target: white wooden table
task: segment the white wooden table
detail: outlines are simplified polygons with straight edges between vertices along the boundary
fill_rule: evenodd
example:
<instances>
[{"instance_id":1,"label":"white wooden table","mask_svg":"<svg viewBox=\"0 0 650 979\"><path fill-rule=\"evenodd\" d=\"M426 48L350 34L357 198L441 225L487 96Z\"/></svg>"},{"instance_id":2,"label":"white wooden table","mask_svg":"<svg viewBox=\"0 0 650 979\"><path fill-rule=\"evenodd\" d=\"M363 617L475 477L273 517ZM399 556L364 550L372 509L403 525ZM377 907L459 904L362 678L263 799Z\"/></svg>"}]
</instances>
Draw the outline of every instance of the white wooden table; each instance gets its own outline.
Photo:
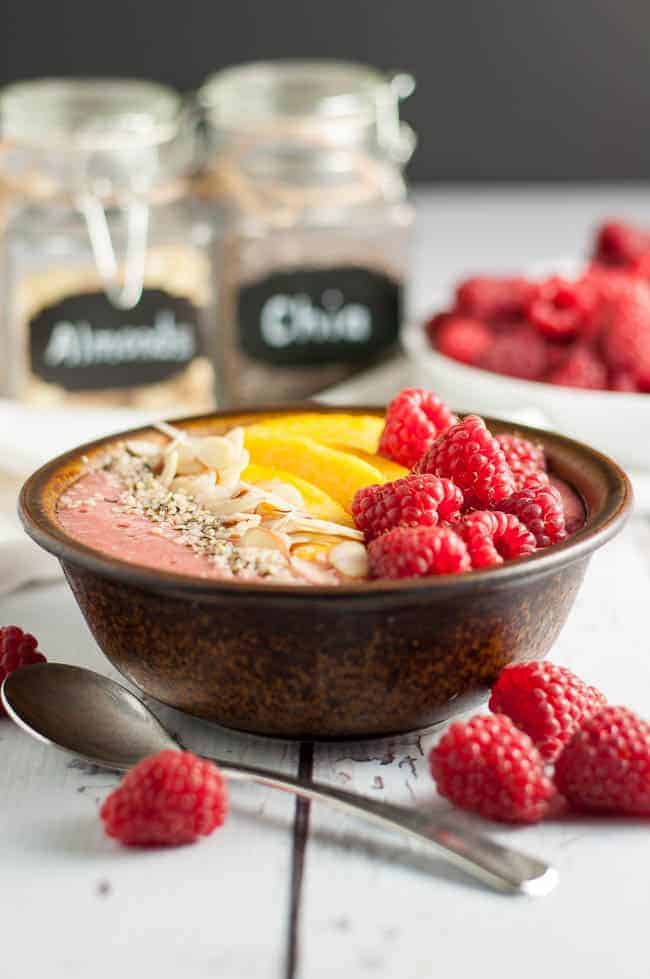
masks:
<instances>
[{"instance_id":1,"label":"white wooden table","mask_svg":"<svg viewBox=\"0 0 650 979\"><path fill-rule=\"evenodd\" d=\"M31 740L6 720L0 722L0 975L5 979L43 975L56 979L114 979L115 975L183 979L317 979L331 975L404 979L442 975L450 979L482 974L537 979L575 974L597 979L639 979L650 974L646 944L650 849L647 823L574 818L523 829L481 827L556 864L562 877L559 888L543 900L495 895L423 851L318 805L297 807L290 796L253 786L232 785L232 814L224 829L199 845L167 851L123 850L103 836L96 810L117 777L82 765ZM426 309L427 292L465 268L501 268L580 249L587 226L603 214L626 212L647 217L645 194L637 190L505 191L437 191L422 195L413 299L416 310ZM594 557L572 615L552 655L604 690L613 702L626 703L650 718L650 663L647 622L650 599L650 525L637 516L619 538ZM437 796L427 772L426 756L437 735L410 736L383 742L301 746L234 735L160 706L159 715L195 750L293 772L311 767L314 778L408 806L448 808ZM57 583L0 598L0 623L17 622L37 635L49 658L110 672L64 583ZM396 386L407 378L398 368L392 378Z\"/></svg>"}]
</instances>

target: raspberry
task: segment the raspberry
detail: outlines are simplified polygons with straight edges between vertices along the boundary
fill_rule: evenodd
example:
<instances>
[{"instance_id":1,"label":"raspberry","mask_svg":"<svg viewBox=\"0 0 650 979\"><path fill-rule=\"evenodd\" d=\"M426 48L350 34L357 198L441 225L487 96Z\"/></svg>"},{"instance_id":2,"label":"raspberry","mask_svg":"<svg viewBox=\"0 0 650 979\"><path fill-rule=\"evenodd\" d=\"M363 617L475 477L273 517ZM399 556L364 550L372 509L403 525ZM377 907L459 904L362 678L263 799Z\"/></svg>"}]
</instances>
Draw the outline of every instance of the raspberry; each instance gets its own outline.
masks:
<instances>
[{"instance_id":1,"label":"raspberry","mask_svg":"<svg viewBox=\"0 0 650 979\"><path fill-rule=\"evenodd\" d=\"M619 371L628 371L636 378L650 377L650 291L645 284L638 283L637 288L613 301L609 306L602 338L602 350L610 368Z\"/></svg>"},{"instance_id":2,"label":"raspberry","mask_svg":"<svg viewBox=\"0 0 650 979\"><path fill-rule=\"evenodd\" d=\"M466 722L456 722L451 725L431 752L429 758L430 768L439 793L459 807L479 814L487 818L506 822L529 823L538 821L546 815L554 790L553 782L546 774L543 761L529 736L517 728L508 716L497 714L492 716L477 715Z\"/></svg>"},{"instance_id":3,"label":"raspberry","mask_svg":"<svg viewBox=\"0 0 650 979\"><path fill-rule=\"evenodd\" d=\"M489 705L490 710L496 713L508 715L515 724L530 736L545 760L553 761L583 720L606 704L606 699L597 689L586 684L567 668L547 662L525 662L507 667L502 671L492 689Z\"/></svg>"},{"instance_id":4,"label":"raspberry","mask_svg":"<svg viewBox=\"0 0 650 979\"><path fill-rule=\"evenodd\" d=\"M486 370L527 380L534 380L542 378L548 370L548 350L547 343L537 330L528 325L514 327L496 336L492 345L483 356L478 366Z\"/></svg>"},{"instance_id":5,"label":"raspberry","mask_svg":"<svg viewBox=\"0 0 650 979\"><path fill-rule=\"evenodd\" d=\"M607 389L607 368L600 358L589 348L585 346L575 346L568 354L565 360L556 368L550 372L546 379L549 383L562 386L587 389Z\"/></svg>"},{"instance_id":6,"label":"raspberry","mask_svg":"<svg viewBox=\"0 0 650 979\"><path fill-rule=\"evenodd\" d=\"M555 773L555 781L559 790L572 805L579 809L641 816L650 815L650 724L642 720L626 707L606 706L582 722L558 757Z\"/></svg>"},{"instance_id":7,"label":"raspberry","mask_svg":"<svg viewBox=\"0 0 650 979\"><path fill-rule=\"evenodd\" d=\"M24 666L42 662L46 662L46 657L38 649L38 642L35 637L16 626L0 627L0 685L8 675L18 668ZM0 701L0 716L6 713Z\"/></svg>"},{"instance_id":8,"label":"raspberry","mask_svg":"<svg viewBox=\"0 0 650 979\"><path fill-rule=\"evenodd\" d=\"M497 319L512 319L522 316L535 286L521 277L476 276L462 281L456 288L456 310L464 315L486 320Z\"/></svg>"},{"instance_id":9,"label":"raspberry","mask_svg":"<svg viewBox=\"0 0 650 979\"><path fill-rule=\"evenodd\" d=\"M590 310L592 300L591 291L579 282L572 282L556 275L540 284L527 309L528 320L545 336L554 340L566 340L576 337L581 331L585 318Z\"/></svg>"},{"instance_id":10,"label":"raspberry","mask_svg":"<svg viewBox=\"0 0 650 979\"><path fill-rule=\"evenodd\" d=\"M546 482L538 481L517 492L508 499L499 503L499 510L505 513L514 515L533 535L539 548L546 547L563 541L567 536L562 499L557 489Z\"/></svg>"},{"instance_id":11,"label":"raspberry","mask_svg":"<svg viewBox=\"0 0 650 979\"><path fill-rule=\"evenodd\" d=\"M442 479L430 474L410 475L392 482L368 486L357 491L352 503L352 512L357 528L363 532L367 542L396 526L434 526L441 521L452 521L458 518L463 505L463 494L450 480Z\"/></svg>"},{"instance_id":12,"label":"raspberry","mask_svg":"<svg viewBox=\"0 0 650 979\"><path fill-rule=\"evenodd\" d=\"M454 425L437 439L417 466L418 471L431 473L451 479L463 492L467 506L492 506L512 495L515 487L515 481L499 442L490 434L482 418L471 415Z\"/></svg>"},{"instance_id":13,"label":"raspberry","mask_svg":"<svg viewBox=\"0 0 650 979\"><path fill-rule=\"evenodd\" d=\"M382 577L394 579L444 574L452 574L472 570L466 546L460 537L449 527L396 527L371 541L368 547L368 554L371 575L376 578Z\"/></svg>"},{"instance_id":14,"label":"raspberry","mask_svg":"<svg viewBox=\"0 0 650 979\"><path fill-rule=\"evenodd\" d=\"M624 266L634 262L642 257L644 253L650 251L650 235L640 229L621 221L610 221L603 224L597 232L594 255L596 260L606 265Z\"/></svg>"},{"instance_id":15,"label":"raspberry","mask_svg":"<svg viewBox=\"0 0 650 979\"><path fill-rule=\"evenodd\" d=\"M537 475L545 472L546 464L543 447L519 436L512 434L498 434L496 438L504 453L506 460L515 478L516 489L522 489L530 476Z\"/></svg>"},{"instance_id":16,"label":"raspberry","mask_svg":"<svg viewBox=\"0 0 650 979\"><path fill-rule=\"evenodd\" d=\"M379 444L379 452L410 469L421 457L435 438L457 421L456 417L444 403L434 394L419 388L403 389L389 404L386 413L386 420Z\"/></svg>"},{"instance_id":17,"label":"raspberry","mask_svg":"<svg viewBox=\"0 0 650 979\"><path fill-rule=\"evenodd\" d=\"M465 542L471 559L473 570L501 564L505 560L509 560L529 555L535 552L536 548L535 538L516 517L495 511L481 511L477 510L464 515L453 528Z\"/></svg>"},{"instance_id":18,"label":"raspberry","mask_svg":"<svg viewBox=\"0 0 650 979\"><path fill-rule=\"evenodd\" d=\"M446 322L439 327L436 336L437 349L446 356L461 362L469 364L477 364L493 342L493 334L489 327L483 322L477 319L453 316L447 318Z\"/></svg>"},{"instance_id":19,"label":"raspberry","mask_svg":"<svg viewBox=\"0 0 650 979\"><path fill-rule=\"evenodd\" d=\"M128 772L120 784L105 800L100 811L106 834L127 845L176 845L194 842L200 836L207 836L223 823L228 811L227 793L224 779L216 765L185 751L165 750L144 759Z\"/></svg>"},{"instance_id":20,"label":"raspberry","mask_svg":"<svg viewBox=\"0 0 650 979\"><path fill-rule=\"evenodd\" d=\"M639 389L632 373L624 371L615 371L610 376L608 386L610 390L614 391L630 393L636 393Z\"/></svg>"}]
</instances>

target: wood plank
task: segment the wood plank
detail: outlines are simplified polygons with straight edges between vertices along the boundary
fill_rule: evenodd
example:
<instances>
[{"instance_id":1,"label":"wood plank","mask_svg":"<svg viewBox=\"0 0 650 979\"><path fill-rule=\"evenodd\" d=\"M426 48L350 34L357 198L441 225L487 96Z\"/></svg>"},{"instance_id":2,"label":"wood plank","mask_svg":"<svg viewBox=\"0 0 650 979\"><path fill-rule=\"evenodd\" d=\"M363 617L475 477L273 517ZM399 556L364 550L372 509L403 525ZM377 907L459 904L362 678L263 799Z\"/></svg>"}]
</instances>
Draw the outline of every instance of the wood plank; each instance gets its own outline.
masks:
<instances>
[{"instance_id":1,"label":"wood plank","mask_svg":"<svg viewBox=\"0 0 650 979\"><path fill-rule=\"evenodd\" d=\"M2 870L3 976L47 974L52 979L101 979L123 974L195 979L220 976L236 979L276 979L285 968L294 800L285 794L255 786L232 784L232 812L224 829L197 845L166 851L126 850L104 837L96 809L118 777L81 765L66 755L39 745L6 720L0 722L0 799L0 866ZM109 674L110 669L98 650L64 584L16 593L0 602L0 620L17 622L37 635L50 659L80 664ZM233 734L159 706L156 711L185 742L198 751L295 773L297 747Z\"/></svg>"},{"instance_id":2,"label":"wood plank","mask_svg":"<svg viewBox=\"0 0 650 979\"><path fill-rule=\"evenodd\" d=\"M639 979L639 936L644 933L650 883L637 862L648 831L644 823L592 820L575 817L523 829L506 829L463 815L458 818L493 834L496 838L554 861L561 872L561 883L555 894L537 901L499 896L475 884L436 858L426 858L418 845L404 845L356 820L313 805L310 840L307 852L302 925L302 962L299 977L317 979L334 974L392 979L396 976L425 977L440 973L452 979L485 972L486 962L498 963L498 974L506 979L514 979L524 972L529 979L546 979L550 975L589 975L595 978ZM647 610L650 597L650 563L639 542L639 521L634 521L622 536L594 557L581 594L552 655L601 687L614 702L626 702L650 718L650 660L647 649ZM426 755L437 736L430 735L354 745L329 745L316 747L314 778L374 797L447 811L449 805L437 795L427 772ZM616 895L617 913L612 917L611 895Z\"/></svg>"}]
</instances>

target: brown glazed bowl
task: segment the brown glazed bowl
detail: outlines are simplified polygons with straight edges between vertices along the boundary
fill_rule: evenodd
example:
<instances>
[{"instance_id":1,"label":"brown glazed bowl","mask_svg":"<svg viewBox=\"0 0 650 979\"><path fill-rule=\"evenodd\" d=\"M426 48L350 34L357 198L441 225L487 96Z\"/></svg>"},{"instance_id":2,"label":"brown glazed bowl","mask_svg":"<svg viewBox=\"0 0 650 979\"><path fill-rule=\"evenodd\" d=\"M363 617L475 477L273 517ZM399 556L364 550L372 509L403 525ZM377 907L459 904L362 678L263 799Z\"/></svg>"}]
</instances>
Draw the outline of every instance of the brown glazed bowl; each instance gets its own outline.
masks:
<instances>
[{"instance_id":1,"label":"brown glazed bowl","mask_svg":"<svg viewBox=\"0 0 650 979\"><path fill-rule=\"evenodd\" d=\"M232 728L263 735L307 739L336 739L391 735L424 728L460 712L484 698L490 684L507 663L544 656L551 648L571 609L592 552L620 530L631 504L631 484L617 465L598 452L560 435L487 419L494 432L516 431L543 444L552 470L580 493L587 511L586 525L564 544L496 568L459 575L397 581L376 581L341 587L222 583L144 568L109 557L77 542L63 531L56 518L57 500L83 470L85 460L99 456L113 440L145 434L146 427L91 443L50 462L31 477L22 490L19 510L28 535L60 560L73 593L98 644L114 666L144 693L176 708ZM241 414L230 412L181 420L180 427L217 433L264 416L315 409L311 404ZM321 411L382 412L381 408L317 408Z\"/></svg>"}]
</instances>

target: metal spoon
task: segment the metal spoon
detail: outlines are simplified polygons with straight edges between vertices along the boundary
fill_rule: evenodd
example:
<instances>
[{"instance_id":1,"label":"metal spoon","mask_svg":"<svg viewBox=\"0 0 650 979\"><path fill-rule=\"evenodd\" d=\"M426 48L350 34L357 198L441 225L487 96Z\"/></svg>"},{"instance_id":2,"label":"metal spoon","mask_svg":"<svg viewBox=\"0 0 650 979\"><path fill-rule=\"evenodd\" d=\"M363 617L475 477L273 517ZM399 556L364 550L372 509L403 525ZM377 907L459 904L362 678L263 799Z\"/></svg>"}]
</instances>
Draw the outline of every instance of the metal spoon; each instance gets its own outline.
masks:
<instances>
[{"instance_id":1,"label":"metal spoon","mask_svg":"<svg viewBox=\"0 0 650 979\"><path fill-rule=\"evenodd\" d=\"M38 740L81 756L94 764L116 770L126 770L143 758L164 749L179 749L179 744L144 704L127 689L109 678L86 669L57 663L43 663L16 670L5 679L1 693L2 702L10 717L22 728ZM228 778L253 782L287 791L310 800L324 802L367 819L388 829L400 831L444 853L449 860L479 880L501 891L539 896L548 894L559 880L556 870L545 862L496 843L485 837L454 825L450 818L367 799L341 789L221 759L213 759Z\"/></svg>"}]
</instances>

